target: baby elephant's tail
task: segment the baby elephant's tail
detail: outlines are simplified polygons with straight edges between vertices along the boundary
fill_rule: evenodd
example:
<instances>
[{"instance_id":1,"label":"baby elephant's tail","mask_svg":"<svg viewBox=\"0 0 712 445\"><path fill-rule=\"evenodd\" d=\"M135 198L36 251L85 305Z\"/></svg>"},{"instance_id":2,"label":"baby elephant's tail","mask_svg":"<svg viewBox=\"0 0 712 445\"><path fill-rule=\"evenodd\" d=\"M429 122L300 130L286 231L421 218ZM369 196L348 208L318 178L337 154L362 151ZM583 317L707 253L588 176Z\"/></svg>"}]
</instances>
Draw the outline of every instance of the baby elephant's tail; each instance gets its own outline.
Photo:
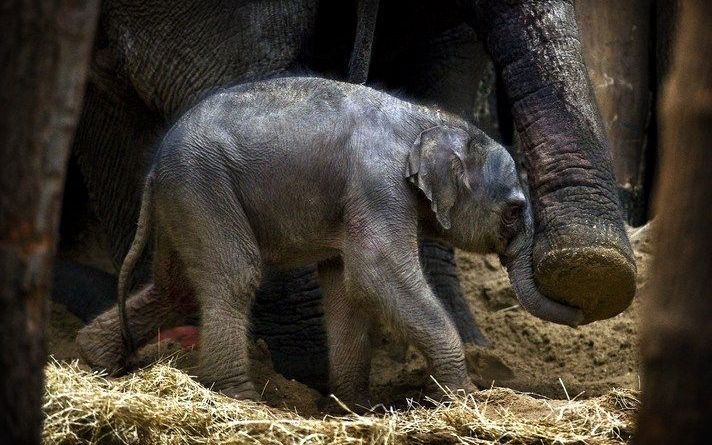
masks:
<instances>
[{"instance_id":1,"label":"baby elephant's tail","mask_svg":"<svg viewBox=\"0 0 712 445\"><path fill-rule=\"evenodd\" d=\"M139 217L134 238L120 270L118 281L118 310L120 319L122 336L128 356L135 351L126 311L126 302L128 290L135 266L141 256L147 242L150 230L152 207L152 196L154 176L153 170L148 175L145 184L142 196Z\"/></svg>"}]
</instances>

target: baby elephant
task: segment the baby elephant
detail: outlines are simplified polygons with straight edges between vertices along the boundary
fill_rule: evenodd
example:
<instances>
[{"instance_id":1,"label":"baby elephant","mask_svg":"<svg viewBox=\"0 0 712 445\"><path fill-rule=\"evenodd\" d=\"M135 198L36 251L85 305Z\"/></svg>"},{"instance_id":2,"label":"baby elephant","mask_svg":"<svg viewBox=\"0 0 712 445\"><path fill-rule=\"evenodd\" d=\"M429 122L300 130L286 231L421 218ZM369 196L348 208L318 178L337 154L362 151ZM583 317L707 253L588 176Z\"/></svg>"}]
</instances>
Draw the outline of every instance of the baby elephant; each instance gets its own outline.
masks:
<instances>
[{"instance_id":1,"label":"baby elephant","mask_svg":"<svg viewBox=\"0 0 712 445\"><path fill-rule=\"evenodd\" d=\"M367 87L316 78L289 78L254 83L218 91L187 112L163 138L146 182L136 236L120 272L120 307L104 314L80 333L78 340L86 359L93 364L119 371L127 353L125 345L146 343L161 328L177 325L199 308L201 327L198 375L202 382L235 398L259 398L248 374L248 317L251 303L265 267L297 267L317 262L328 336L331 391L349 403L364 403L368 400L369 352L368 330L372 319L378 315L424 352L435 380L452 389L472 389L458 332L427 283L418 259L418 238L422 234L438 237L466 251L500 253L511 272L521 303L541 318L576 325L581 312L548 299L537 292L531 272L531 216L511 158L506 150L472 125L451 115L405 102ZM117 328L128 279L152 229L155 236L154 284L126 301L124 343Z\"/></svg>"}]
</instances>

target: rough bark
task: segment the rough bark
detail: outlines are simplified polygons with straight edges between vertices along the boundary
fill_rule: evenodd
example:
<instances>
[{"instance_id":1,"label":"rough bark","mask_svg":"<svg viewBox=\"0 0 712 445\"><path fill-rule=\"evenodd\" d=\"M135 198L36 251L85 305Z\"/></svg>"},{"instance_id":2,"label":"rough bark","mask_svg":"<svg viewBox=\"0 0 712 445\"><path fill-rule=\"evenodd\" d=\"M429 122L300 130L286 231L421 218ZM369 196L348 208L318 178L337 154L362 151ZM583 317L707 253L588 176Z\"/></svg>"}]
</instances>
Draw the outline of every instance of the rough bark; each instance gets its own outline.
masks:
<instances>
[{"instance_id":1,"label":"rough bark","mask_svg":"<svg viewBox=\"0 0 712 445\"><path fill-rule=\"evenodd\" d=\"M655 63L656 85L659 92L667 76L671 64L672 48L679 16L679 0L655 0Z\"/></svg>"},{"instance_id":2,"label":"rough bark","mask_svg":"<svg viewBox=\"0 0 712 445\"><path fill-rule=\"evenodd\" d=\"M693 444L707 442L712 434L712 355L712 301L709 290L709 281L712 268L712 213L709 206L712 201L712 176L709 171L712 161L712 58L712 4L707 0L681 1L680 29L673 55L674 61L661 103L661 164L656 200L656 255L642 329L642 381L643 395L636 442L642 444Z\"/></svg>"},{"instance_id":3,"label":"rough bark","mask_svg":"<svg viewBox=\"0 0 712 445\"><path fill-rule=\"evenodd\" d=\"M98 11L98 1L88 0L68 3L59 1L17 1L5 3L0 21L3 37L0 41L0 63L2 67L0 97L0 147L0 322L0 368L4 371L0 385L0 435L6 443L38 443L40 438L42 382L42 372L46 357L44 331L47 314L46 297L49 285L68 150L79 110L87 68L87 63Z\"/></svg>"},{"instance_id":4,"label":"rough bark","mask_svg":"<svg viewBox=\"0 0 712 445\"><path fill-rule=\"evenodd\" d=\"M609 138L614 170L622 205L629 224L640 225L646 221L646 192L644 188L648 153L648 140L647 135L651 113L653 87L649 59L654 43L650 27L652 6L650 0L631 0L623 2L612 0L581 0L576 3L577 21L580 27L586 65L601 115L603 125Z\"/></svg>"}]
</instances>

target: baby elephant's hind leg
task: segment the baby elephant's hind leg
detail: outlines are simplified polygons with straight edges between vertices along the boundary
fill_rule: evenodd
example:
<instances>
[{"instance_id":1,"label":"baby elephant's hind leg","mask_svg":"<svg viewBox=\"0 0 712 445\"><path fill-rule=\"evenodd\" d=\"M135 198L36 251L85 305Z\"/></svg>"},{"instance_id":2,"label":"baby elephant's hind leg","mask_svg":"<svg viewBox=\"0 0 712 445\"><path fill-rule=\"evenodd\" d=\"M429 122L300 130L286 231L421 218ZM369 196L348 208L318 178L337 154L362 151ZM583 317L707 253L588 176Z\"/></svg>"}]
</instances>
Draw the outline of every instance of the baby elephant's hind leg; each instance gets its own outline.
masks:
<instances>
[{"instance_id":1,"label":"baby elephant's hind leg","mask_svg":"<svg viewBox=\"0 0 712 445\"><path fill-rule=\"evenodd\" d=\"M352 408L356 408L360 405L366 408L370 407L369 399L370 343L368 334L371 323L364 307L364 301L349 293L344 281L343 264L340 259L332 259L318 264L319 279L324 295L323 303L329 350L329 380L331 392Z\"/></svg>"},{"instance_id":2,"label":"baby elephant's hind leg","mask_svg":"<svg viewBox=\"0 0 712 445\"><path fill-rule=\"evenodd\" d=\"M185 191L171 202L171 210L162 213L169 224L176 248L195 291L200 307L201 329L199 351L198 377L205 385L232 397L240 399L259 399L249 375L248 326L251 303L261 278L261 261L256 241L243 210L229 190L214 190L221 197L219 205L215 203L214 196L201 196L201 190Z\"/></svg>"}]
</instances>

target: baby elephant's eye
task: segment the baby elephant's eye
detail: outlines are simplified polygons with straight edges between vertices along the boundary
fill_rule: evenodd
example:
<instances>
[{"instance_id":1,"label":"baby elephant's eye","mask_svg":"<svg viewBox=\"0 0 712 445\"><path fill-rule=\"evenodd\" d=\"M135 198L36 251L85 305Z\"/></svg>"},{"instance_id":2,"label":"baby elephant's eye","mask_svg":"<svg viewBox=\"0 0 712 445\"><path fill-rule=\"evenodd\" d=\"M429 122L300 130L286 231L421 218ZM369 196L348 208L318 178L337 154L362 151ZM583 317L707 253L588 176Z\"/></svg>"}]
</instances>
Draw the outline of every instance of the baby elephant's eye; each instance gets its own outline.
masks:
<instances>
[{"instance_id":1,"label":"baby elephant's eye","mask_svg":"<svg viewBox=\"0 0 712 445\"><path fill-rule=\"evenodd\" d=\"M503 222L507 225L513 225L519 221L522 215L524 207L524 203L518 200L514 201L508 202L503 210L502 214L502 218Z\"/></svg>"}]
</instances>

